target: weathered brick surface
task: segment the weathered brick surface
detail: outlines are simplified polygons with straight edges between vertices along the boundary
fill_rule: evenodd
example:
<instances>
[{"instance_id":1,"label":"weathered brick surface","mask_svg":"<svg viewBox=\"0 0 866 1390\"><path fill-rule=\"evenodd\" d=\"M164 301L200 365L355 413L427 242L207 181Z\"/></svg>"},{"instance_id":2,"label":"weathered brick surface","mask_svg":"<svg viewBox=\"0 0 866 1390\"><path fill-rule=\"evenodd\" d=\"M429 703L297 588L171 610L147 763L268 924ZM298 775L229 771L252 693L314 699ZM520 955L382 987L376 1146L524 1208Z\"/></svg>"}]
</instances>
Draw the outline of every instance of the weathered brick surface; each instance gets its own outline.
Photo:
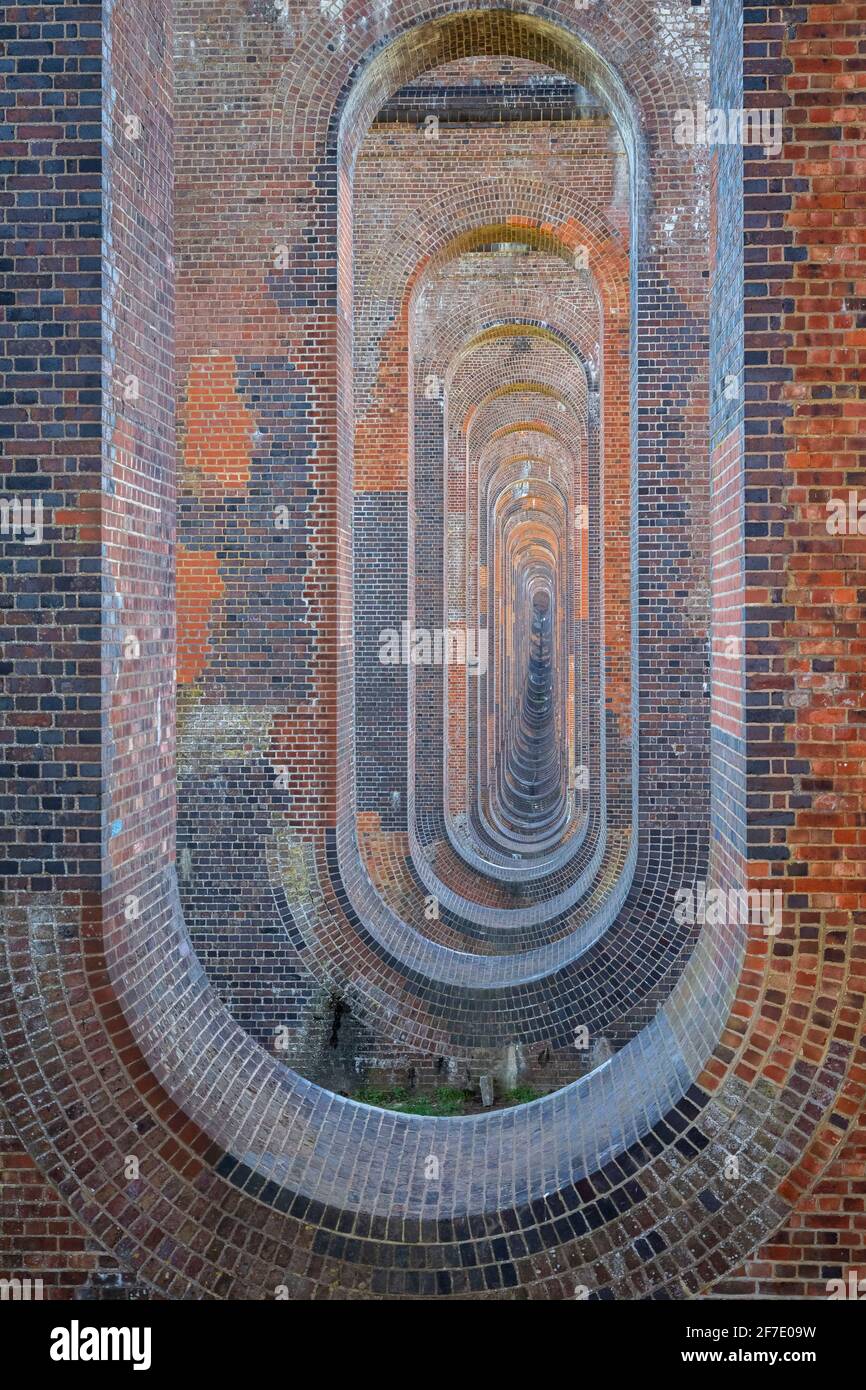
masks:
<instances>
[{"instance_id":1,"label":"weathered brick surface","mask_svg":"<svg viewBox=\"0 0 866 1390\"><path fill-rule=\"evenodd\" d=\"M57 893L80 905L95 903L100 877L100 847L92 813L100 793L100 362L101 14L99 5L7 7L2 33L4 47L2 242L3 321L0 355L3 376L0 495L4 510L2 616L4 701L0 872L5 892L24 902L28 894ZM18 501L24 507L43 506L42 531L16 530L5 509Z\"/></svg>"},{"instance_id":2,"label":"weathered brick surface","mask_svg":"<svg viewBox=\"0 0 866 1390\"><path fill-rule=\"evenodd\" d=\"M6 11L8 148L3 499L29 491L44 500L44 535L4 539L4 815L3 1146L9 1272L45 1273L49 1296L268 1297L574 1297L822 1296L828 1278L863 1269L866 979L862 887L862 535L827 528L828 502L862 488L859 59L866 5L802 5L714 7L710 49L714 101L785 108L782 152L676 146L675 111L707 98L705 7L571 6L431 13L415 0L323 12L184 0L179 6L34 7ZM357 1063L421 1083L493 1069L514 1053L533 1079L579 1080L537 1103L462 1121L399 1116L345 1100ZM369 644L388 616L445 620L485 624L494 641L477 698L462 667L377 678ZM782 892L782 928L677 921L675 891L701 880ZM524 811L512 775L536 727L553 769L549 802ZM537 865L506 863L521 815L559 816L561 837ZM590 786L571 806L562 784L585 749ZM596 1050L575 1060L572 1033L582 1024Z\"/></svg>"}]
</instances>

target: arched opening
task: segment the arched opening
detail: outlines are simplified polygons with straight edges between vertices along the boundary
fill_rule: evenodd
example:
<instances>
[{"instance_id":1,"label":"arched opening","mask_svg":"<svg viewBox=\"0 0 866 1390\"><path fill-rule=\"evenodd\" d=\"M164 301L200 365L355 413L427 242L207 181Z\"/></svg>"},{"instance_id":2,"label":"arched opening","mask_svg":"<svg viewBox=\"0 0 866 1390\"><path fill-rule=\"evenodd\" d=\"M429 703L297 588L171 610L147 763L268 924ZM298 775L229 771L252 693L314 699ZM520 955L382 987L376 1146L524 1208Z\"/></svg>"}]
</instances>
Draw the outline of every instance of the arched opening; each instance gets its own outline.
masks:
<instances>
[{"instance_id":1,"label":"arched opening","mask_svg":"<svg viewBox=\"0 0 866 1390\"><path fill-rule=\"evenodd\" d=\"M499 11L451 15L391 41L358 69L318 166L334 221L337 371L333 401L334 474L310 502L305 600L314 639L296 712L273 721L270 757L297 794L266 854L280 922L315 982L339 994L368 1031L370 1052L417 1071L442 1056L469 1072L553 1054L560 1081L585 1074L590 1057L574 1054L573 1032L588 1014L619 1048L636 1037L649 1016L634 1006L654 976L653 1010L669 996L694 944L693 930L667 930L663 970L650 943L681 882L691 883L706 853L701 781L690 781L659 755L637 769L639 704L656 717L659 691L676 668L679 700L694 705L704 662L700 618L680 569L656 570L641 594L639 579L668 548L653 480L671 464L653 457L653 442L669 433L656 407L659 381L637 374L638 353L652 346L671 378L701 372L689 349L642 307L663 255L639 228L653 179L627 89L582 40L545 20ZM560 125L589 127L587 150L566 152L540 177L525 168L448 181L447 160L410 209L390 207L380 163L366 198L368 143L414 138L426 155L449 146L444 126L427 142L427 122L391 122L394 107L418 107L417 83L461 63L515 60L579 83L585 108ZM414 636L420 626L433 653L456 638L463 660L415 661L400 641L394 669L382 669L382 633ZM630 940L637 956L617 990L598 993L616 936ZM679 545L695 575L707 564L704 534L693 523ZM639 675L641 639L663 620L676 638L673 658L652 644ZM531 593L545 585L551 611L533 638ZM470 672L467 655L484 633L490 669ZM290 304L291 260L272 291L280 304ZM694 446L700 439L699 418L682 423ZM605 167L598 186L572 177Z\"/></svg>"}]
</instances>

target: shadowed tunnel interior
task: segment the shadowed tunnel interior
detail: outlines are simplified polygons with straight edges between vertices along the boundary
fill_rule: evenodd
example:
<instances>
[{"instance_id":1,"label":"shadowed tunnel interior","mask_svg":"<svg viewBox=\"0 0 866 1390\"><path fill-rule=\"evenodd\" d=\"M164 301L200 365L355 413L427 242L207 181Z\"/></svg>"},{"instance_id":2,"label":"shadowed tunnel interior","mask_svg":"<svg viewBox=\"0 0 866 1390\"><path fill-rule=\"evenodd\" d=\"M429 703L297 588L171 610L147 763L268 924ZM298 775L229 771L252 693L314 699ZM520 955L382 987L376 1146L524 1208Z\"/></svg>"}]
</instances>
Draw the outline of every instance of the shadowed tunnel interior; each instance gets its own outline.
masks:
<instances>
[{"instance_id":1,"label":"shadowed tunnel interior","mask_svg":"<svg viewBox=\"0 0 866 1390\"><path fill-rule=\"evenodd\" d=\"M517 655L514 674L518 692L506 700L512 712L507 724L500 765L497 769L498 797L497 820L514 840L532 846L538 839L552 832L561 814L562 797L561 776L562 764L555 731L562 722L562 714L557 718L555 673L553 665L552 622L549 594L543 590L524 597L514 644Z\"/></svg>"},{"instance_id":2,"label":"shadowed tunnel interior","mask_svg":"<svg viewBox=\"0 0 866 1390\"><path fill-rule=\"evenodd\" d=\"M675 894L707 872L710 710L704 693L709 553L706 464L706 360L694 347L707 325L707 221L679 219L656 241L640 230L656 185L674 210L681 185L706 199L701 161L644 145L627 74L614 72L593 48L502 10L395 40L359 74L341 117L337 153L344 176L337 208L336 551L331 551L319 473L306 459L315 418L303 404L304 354L315 353L315 334L279 382L268 363L236 359L217 380L207 354L192 352L179 415L185 471L180 526L193 571L213 552L224 586L211 605L202 646L193 620L181 625L179 840L189 868L178 885L191 939L238 1021L268 1049L283 1034L281 1058L305 1077L355 1101L399 1093L396 1104L436 1114L443 1088L473 1114L588 1078L634 1041L671 997L697 943L696 923L673 920ZM246 461L246 480L203 459L216 408ZM230 748L236 682L269 720ZM293 243L268 290L276 312L292 313ZM677 313L656 315L649 287L663 278ZM259 662L251 635L272 631L277 660ZM278 477L285 518L273 528L269 491ZM330 631L312 613L335 617L336 665L326 657ZM251 891L234 894L234 864ZM689 17L696 44L706 17ZM237 797L258 814L239 819Z\"/></svg>"}]
</instances>

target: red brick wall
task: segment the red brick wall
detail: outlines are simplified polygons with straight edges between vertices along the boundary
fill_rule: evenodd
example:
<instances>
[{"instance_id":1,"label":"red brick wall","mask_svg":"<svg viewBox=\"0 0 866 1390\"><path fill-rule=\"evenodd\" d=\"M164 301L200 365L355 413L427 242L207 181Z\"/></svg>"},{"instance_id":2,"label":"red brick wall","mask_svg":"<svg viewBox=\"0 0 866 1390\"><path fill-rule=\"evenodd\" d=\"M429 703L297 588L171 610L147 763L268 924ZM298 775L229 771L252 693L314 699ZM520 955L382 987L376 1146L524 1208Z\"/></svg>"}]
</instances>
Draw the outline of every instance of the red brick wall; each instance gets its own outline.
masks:
<instances>
[{"instance_id":1,"label":"red brick wall","mask_svg":"<svg viewBox=\"0 0 866 1390\"><path fill-rule=\"evenodd\" d=\"M807 1147L783 1188L797 1204L790 1220L737 1274L718 1285L723 1295L824 1296L828 1279L863 1274L866 1183L862 1091L866 1070L858 1012L866 987L865 833L860 823L863 797L864 563L866 537L828 532L829 501L863 487L862 393L859 386L865 339L858 302L866 233L863 214L862 108L849 94L861 92L865 5L750 6L744 29L744 74L764 90L748 97L749 106L779 107L784 113L785 142L779 159L764 161L758 151L746 150L746 272L749 295L745 307L746 683L753 708L766 708L766 719L753 716L747 756L762 768L748 810L753 885L782 890L790 922L770 951L779 992L821 995L822 1009L809 1027L795 1015L782 1035L773 1028L774 1011L767 1010L762 1066L767 1075L786 1072L797 1055L821 1062L836 1039L846 1049L860 1047L853 1083L831 1125L845 1140L817 1184L808 1190L826 1152L827 1132ZM852 966L846 979L841 967L847 953Z\"/></svg>"}]
</instances>

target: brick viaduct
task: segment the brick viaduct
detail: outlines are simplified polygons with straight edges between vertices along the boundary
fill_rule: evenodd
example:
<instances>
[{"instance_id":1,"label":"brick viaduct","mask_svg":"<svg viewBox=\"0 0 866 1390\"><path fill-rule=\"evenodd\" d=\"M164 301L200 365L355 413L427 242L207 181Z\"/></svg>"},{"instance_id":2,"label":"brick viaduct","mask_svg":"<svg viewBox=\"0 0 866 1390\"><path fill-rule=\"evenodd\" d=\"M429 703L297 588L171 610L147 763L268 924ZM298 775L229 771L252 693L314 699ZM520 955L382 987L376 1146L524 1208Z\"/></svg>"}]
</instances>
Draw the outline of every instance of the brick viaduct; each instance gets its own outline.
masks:
<instances>
[{"instance_id":1,"label":"brick viaduct","mask_svg":"<svg viewBox=\"0 0 866 1390\"><path fill-rule=\"evenodd\" d=\"M4 17L2 443L2 892L0 1156L3 1273L40 1275L51 1298L555 1298L822 1297L832 1276L866 1275L866 953L863 552L856 499L863 472L865 3L752 4L586 0L307 3L303 0L8 6ZM352 1099L358 1079L480 1083L537 1085L539 1099L454 1118L403 1113ZM684 112L779 115L779 142L679 138ZM40 502L41 533L15 532L13 505ZM678 910L712 892L729 905L719 914ZM855 501L845 528L827 525L836 498ZM774 917L729 907L772 900Z\"/></svg>"}]
</instances>

